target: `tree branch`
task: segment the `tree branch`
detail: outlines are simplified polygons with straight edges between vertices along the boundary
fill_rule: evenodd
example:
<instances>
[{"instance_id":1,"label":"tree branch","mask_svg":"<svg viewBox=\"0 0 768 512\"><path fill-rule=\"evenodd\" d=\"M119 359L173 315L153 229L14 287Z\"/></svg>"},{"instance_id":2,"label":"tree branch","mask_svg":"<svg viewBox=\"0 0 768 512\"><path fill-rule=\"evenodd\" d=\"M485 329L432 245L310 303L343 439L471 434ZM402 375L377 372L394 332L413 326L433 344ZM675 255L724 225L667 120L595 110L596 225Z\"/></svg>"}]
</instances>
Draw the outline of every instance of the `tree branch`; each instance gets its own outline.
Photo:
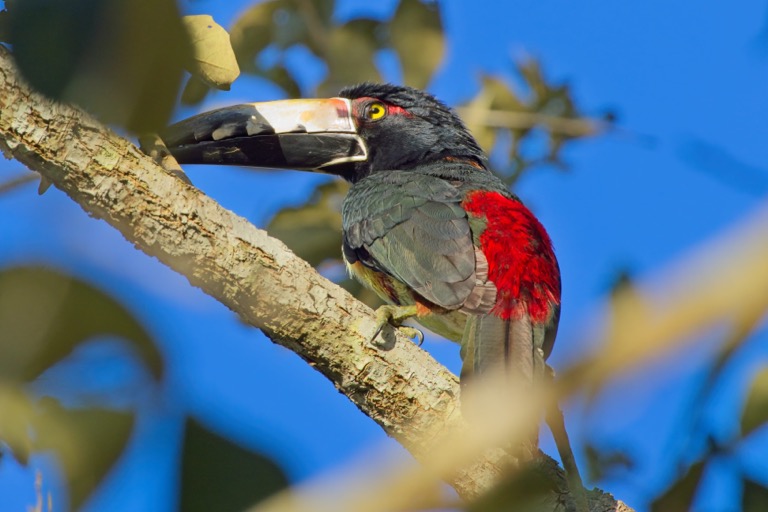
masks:
<instances>
[{"instance_id":1,"label":"tree branch","mask_svg":"<svg viewBox=\"0 0 768 512\"><path fill-rule=\"evenodd\" d=\"M276 239L224 208L198 190L163 171L129 141L117 135L80 110L44 99L19 80L9 52L0 46L0 150L39 173L79 204L89 215L104 220L120 231L131 244L189 278L189 282L226 305L246 322L261 329L271 340L292 350L328 378L346 396L418 459L427 457L445 433L467 428L458 409L458 379L421 349L391 329L384 333L394 348L384 351L366 343L375 323L372 311L338 286L323 278ZM448 481L463 498L473 498L492 486L507 460L501 449L488 451L476 464L455 473ZM544 457L541 464L556 477L558 488L555 510L565 510L567 487L562 472L553 460ZM631 510L598 490L590 492L590 510Z\"/></svg>"}]
</instances>

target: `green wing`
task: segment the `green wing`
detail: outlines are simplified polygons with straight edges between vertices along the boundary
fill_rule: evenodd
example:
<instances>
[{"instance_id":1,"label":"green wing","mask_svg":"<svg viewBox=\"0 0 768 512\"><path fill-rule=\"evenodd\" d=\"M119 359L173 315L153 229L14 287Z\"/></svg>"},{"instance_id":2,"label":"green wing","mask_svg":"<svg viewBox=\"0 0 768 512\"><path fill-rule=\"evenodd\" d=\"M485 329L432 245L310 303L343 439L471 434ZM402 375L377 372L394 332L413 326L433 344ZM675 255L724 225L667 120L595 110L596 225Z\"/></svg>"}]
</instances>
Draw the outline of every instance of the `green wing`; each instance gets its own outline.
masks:
<instances>
[{"instance_id":1,"label":"green wing","mask_svg":"<svg viewBox=\"0 0 768 512\"><path fill-rule=\"evenodd\" d=\"M351 263L357 261L399 280L428 301L447 309L460 308L475 287L475 252L466 213L461 206L461 194L457 187L443 179L410 171L389 171L372 175L353 185L343 205L344 250L345 258Z\"/></svg>"}]
</instances>

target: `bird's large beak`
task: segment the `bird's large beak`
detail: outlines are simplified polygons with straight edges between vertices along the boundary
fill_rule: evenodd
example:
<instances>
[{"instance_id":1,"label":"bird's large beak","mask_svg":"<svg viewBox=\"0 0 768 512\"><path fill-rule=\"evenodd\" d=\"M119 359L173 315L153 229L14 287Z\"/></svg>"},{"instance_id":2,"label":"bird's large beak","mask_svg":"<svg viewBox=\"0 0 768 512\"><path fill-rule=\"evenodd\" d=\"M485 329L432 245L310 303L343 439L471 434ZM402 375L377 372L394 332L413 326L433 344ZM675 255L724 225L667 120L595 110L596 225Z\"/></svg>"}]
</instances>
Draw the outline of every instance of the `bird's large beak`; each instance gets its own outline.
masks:
<instances>
[{"instance_id":1,"label":"bird's large beak","mask_svg":"<svg viewBox=\"0 0 768 512\"><path fill-rule=\"evenodd\" d=\"M180 164L217 164L307 170L326 170L333 172L332 167L367 160L367 148L357 132L352 113L350 100L344 98L304 99L242 104L219 109L197 115L169 126L159 135Z\"/></svg>"}]
</instances>

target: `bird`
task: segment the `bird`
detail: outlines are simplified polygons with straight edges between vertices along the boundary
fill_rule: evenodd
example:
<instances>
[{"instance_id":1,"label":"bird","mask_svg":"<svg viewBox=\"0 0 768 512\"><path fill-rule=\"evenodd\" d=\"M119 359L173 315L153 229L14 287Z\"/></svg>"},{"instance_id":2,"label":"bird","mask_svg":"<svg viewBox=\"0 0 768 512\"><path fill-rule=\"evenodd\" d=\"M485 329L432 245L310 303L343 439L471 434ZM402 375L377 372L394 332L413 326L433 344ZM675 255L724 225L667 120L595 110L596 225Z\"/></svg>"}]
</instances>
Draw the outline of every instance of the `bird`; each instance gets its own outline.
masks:
<instances>
[{"instance_id":1,"label":"bird","mask_svg":"<svg viewBox=\"0 0 768 512\"><path fill-rule=\"evenodd\" d=\"M335 98L282 100L242 104L210 111L173 124L160 134L168 150L180 164L217 164L307 170L337 175L351 185L342 205L342 255L349 273L386 302L376 313L377 325L373 340L387 323L399 328L410 317L434 332L461 344L462 366L460 380L462 386L479 376L503 370L530 382L541 376L556 339L561 307L561 275L551 239L541 222L490 168L489 159L455 111L426 91L392 84L364 83L345 88Z\"/></svg>"}]
</instances>

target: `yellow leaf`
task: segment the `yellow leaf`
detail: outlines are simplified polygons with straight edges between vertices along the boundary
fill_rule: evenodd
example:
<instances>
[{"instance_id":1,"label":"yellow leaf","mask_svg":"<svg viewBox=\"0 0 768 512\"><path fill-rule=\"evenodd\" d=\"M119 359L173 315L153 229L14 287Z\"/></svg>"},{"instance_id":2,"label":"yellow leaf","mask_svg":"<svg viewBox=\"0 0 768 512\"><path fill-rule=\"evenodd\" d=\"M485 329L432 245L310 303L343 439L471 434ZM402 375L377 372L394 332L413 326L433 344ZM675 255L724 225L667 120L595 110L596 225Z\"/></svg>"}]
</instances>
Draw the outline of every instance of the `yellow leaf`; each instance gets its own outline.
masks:
<instances>
[{"instance_id":1,"label":"yellow leaf","mask_svg":"<svg viewBox=\"0 0 768 512\"><path fill-rule=\"evenodd\" d=\"M190 71L206 83L219 89L228 90L231 84L240 74L238 63L233 50L228 32L214 21L212 17L208 15L183 16L184 25L189 34L193 52L193 61L195 65Z\"/></svg>"}]
</instances>

